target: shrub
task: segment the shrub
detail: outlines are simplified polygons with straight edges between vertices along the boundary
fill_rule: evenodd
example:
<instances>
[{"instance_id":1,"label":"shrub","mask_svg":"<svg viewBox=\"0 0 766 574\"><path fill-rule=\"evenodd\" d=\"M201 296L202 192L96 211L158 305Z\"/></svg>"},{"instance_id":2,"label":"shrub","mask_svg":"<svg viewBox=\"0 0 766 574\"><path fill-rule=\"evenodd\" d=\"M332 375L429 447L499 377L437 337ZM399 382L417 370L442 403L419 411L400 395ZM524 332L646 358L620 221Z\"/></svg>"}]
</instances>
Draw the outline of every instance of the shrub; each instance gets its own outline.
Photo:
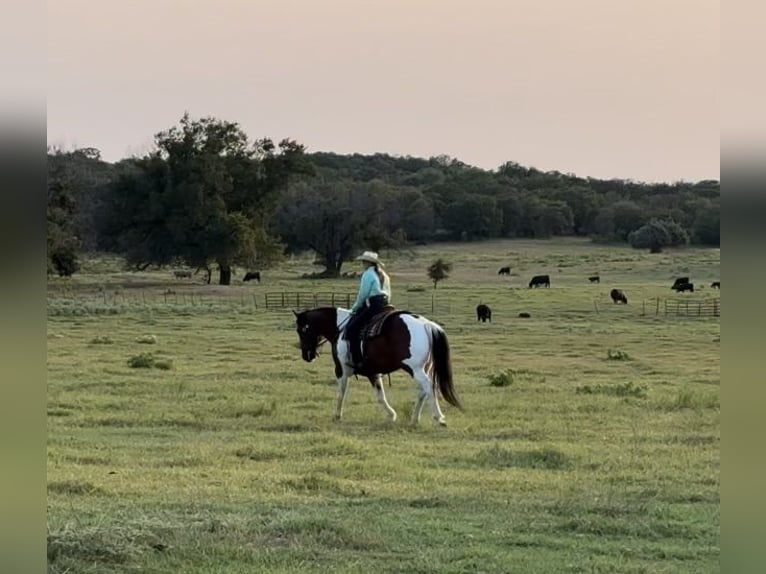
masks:
<instances>
[{"instance_id":1,"label":"shrub","mask_svg":"<svg viewBox=\"0 0 766 574\"><path fill-rule=\"evenodd\" d=\"M146 344L156 344L158 340L156 336L154 335L144 335L136 338L135 340L137 343Z\"/></svg>"},{"instance_id":2,"label":"shrub","mask_svg":"<svg viewBox=\"0 0 766 574\"><path fill-rule=\"evenodd\" d=\"M91 338L90 344L94 345L109 344L113 344L113 340L108 336L97 336L92 339Z\"/></svg>"},{"instance_id":3,"label":"shrub","mask_svg":"<svg viewBox=\"0 0 766 574\"><path fill-rule=\"evenodd\" d=\"M596 385L592 386L588 385L578 386L575 390L576 394L600 394L612 396L620 396L622 397L631 396L639 398L645 398L647 394L645 386L635 385L631 382L627 382L623 384L613 385Z\"/></svg>"},{"instance_id":4,"label":"shrub","mask_svg":"<svg viewBox=\"0 0 766 574\"><path fill-rule=\"evenodd\" d=\"M614 350L608 349L606 360L623 361L627 361L632 360L629 354L625 352L618 350Z\"/></svg>"},{"instance_id":5,"label":"shrub","mask_svg":"<svg viewBox=\"0 0 766 574\"><path fill-rule=\"evenodd\" d=\"M172 368L172 361L169 359L158 358L150 353L143 353L131 357L128 361L128 366L132 368L154 368L164 370L168 370Z\"/></svg>"},{"instance_id":6,"label":"shrub","mask_svg":"<svg viewBox=\"0 0 766 574\"><path fill-rule=\"evenodd\" d=\"M514 381L513 373L510 369L505 371L488 376L489 384L492 386L499 387L503 387L510 386Z\"/></svg>"}]
</instances>

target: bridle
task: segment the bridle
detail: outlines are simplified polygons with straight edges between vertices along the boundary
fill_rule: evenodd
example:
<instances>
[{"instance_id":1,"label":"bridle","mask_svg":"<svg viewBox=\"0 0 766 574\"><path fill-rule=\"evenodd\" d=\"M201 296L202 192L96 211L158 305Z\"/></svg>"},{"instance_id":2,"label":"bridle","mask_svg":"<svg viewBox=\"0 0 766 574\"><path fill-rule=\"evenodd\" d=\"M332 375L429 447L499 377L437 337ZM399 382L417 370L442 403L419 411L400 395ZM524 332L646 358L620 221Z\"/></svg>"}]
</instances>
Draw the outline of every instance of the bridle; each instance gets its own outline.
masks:
<instances>
[{"instance_id":1,"label":"bridle","mask_svg":"<svg viewBox=\"0 0 766 574\"><path fill-rule=\"evenodd\" d=\"M332 340L328 338L323 335L318 335L316 344L314 350L314 352L318 358L321 354L320 351L321 347ZM343 329L350 319L352 315L350 314L337 326L337 331L338 337ZM308 325L305 326L308 327Z\"/></svg>"}]
</instances>

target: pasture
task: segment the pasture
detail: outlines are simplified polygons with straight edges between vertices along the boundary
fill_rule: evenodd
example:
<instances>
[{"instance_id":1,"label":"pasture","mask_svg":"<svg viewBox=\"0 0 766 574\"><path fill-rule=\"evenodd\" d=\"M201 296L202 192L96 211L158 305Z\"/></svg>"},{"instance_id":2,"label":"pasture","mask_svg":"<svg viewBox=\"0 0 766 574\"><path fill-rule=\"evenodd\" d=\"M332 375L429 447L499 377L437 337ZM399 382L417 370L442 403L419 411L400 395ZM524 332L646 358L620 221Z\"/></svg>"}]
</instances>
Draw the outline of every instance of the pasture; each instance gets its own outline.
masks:
<instances>
[{"instance_id":1,"label":"pasture","mask_svg":"<svg viewBox=\"0 0 766 574\"><path fill-rule=\"evenodd\" d=\"M312 281L296 277L312 270L308 256L262 272L262 284L242 283L242 270L230 288L201 284L198 278L176 278L170 269L126 274L109 258L87 261L81 276L48 281L48 572L139 572L415 572L419 573L508 572L698 573L719 571L720 501L720 321L714 317L670 317L640 314L642 299L719 297L711 288L678 295L668 289L676 275L689 275L700 286L720 279L720 250L686 249L656 255L578 240L518 241L426 246L399 254L382 254L392 278L395 306L423 305L433 291L424 270L439 255L455 264L451 277L438 284L436 309L413 308L443 325L450 339L456 388L467 409L463 414L441 401L448 427L438 429L425 411L419 427L409 426L416 385L403 373L393 374L385 392L401 418L389 424L366 380L353 381L342 422L332 420L336 386L328 347L314 364L301 362L291 310L256 310L251 298L267 291L356 291L356 279ZM160 296L167 291L197 295L197 304L167 303ZM549 273L552 288L526 289L531 275ZM475 308L480 301L492 306L492 323L477 323ZM613 305L608 292L615 287L626 291L630 304ZM600 273L601 284L589 284L587 276ZM496 274L510 264L511 276Z\"/></svg>"}]
</instances>

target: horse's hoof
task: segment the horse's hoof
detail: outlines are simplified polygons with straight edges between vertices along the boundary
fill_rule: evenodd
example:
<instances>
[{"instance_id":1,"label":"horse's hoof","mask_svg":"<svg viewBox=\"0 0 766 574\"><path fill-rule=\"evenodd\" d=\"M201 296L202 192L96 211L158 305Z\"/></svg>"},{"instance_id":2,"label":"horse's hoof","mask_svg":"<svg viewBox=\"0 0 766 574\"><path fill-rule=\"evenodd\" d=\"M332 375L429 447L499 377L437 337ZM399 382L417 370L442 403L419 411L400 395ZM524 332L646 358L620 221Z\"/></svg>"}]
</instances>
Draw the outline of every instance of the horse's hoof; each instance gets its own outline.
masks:
<instances>
[{"instance_id":1,"label":"horse's hoof","mask_svg":"<svg viewBox=\"0 0 766 574\"><path fill-rule=\"evenodd\" d=\"M446 421L444 419L440 419L436 422L442 427L446 427L447 425Z\"/></svg>"},{"instance_id":2,"label":"horse's hoof","mask_svg":"<svg viewBox=\"0 0 766 574\"><path fill-rule=\"evenodd\" d=\"M340 422L342 420L342 416L337 414L333 416L333 420L336 422Z\"/></svg>"}]
</instances>

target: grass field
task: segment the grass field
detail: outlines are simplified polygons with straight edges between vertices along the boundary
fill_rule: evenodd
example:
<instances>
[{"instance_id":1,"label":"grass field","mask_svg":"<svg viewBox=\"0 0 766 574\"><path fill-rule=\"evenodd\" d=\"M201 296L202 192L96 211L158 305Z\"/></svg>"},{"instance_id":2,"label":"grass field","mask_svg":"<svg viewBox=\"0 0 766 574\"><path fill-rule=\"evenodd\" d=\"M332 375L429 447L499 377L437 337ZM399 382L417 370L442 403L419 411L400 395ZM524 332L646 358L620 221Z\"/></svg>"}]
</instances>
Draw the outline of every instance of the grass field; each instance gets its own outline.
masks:
<instances>
[{"instance_id":1,"label":"grass field","mask_svg":"<svg viewBox=\"0 0 766 574\"><path fill-rule=\"evenodd\" d=\"M450 339L457 390L467 408L463 414L441 401L449 427L437 429L425 412L419 428L407 423L415 398L415 384L401 372L385 390L400 420L389 424L366 380L353 382L343 422L333 422L335 387L329 349L313 364L301 362L290 309L268 310L254 306L265 291L355 291L355 280L313 281L296 278L312 270L309 258L298 258L265 273L263 285L206 286L196 280L175 280L169 270L126 274L109 258L88 261L81 276L48 282L48 572L128 572L416 572L420 573L507 572L719 572L720 374L720 322L715 318L644 314L643 301L686 297L693 302L720 295L709 288L678 296L668 289L675 275L688 275L700 286L720 278L720 251L688 249L658 255L570 240L428 246L386 257L394 288L394 303L424 313L443 325ZM428 308L432 290L423 270L438 255L455 263L451 277L438 285L435 310ZM493 323L478 324L473 310L481 300L493 308ZM526 289L531 274L550 273L551 289ZM608 294L612 286L624 289L631 303L613 306ZM502 265L513 266L511 278L496 275ZM602 284L590 285L585 277L599 271Z\"/></svg>"}]
</instances>

